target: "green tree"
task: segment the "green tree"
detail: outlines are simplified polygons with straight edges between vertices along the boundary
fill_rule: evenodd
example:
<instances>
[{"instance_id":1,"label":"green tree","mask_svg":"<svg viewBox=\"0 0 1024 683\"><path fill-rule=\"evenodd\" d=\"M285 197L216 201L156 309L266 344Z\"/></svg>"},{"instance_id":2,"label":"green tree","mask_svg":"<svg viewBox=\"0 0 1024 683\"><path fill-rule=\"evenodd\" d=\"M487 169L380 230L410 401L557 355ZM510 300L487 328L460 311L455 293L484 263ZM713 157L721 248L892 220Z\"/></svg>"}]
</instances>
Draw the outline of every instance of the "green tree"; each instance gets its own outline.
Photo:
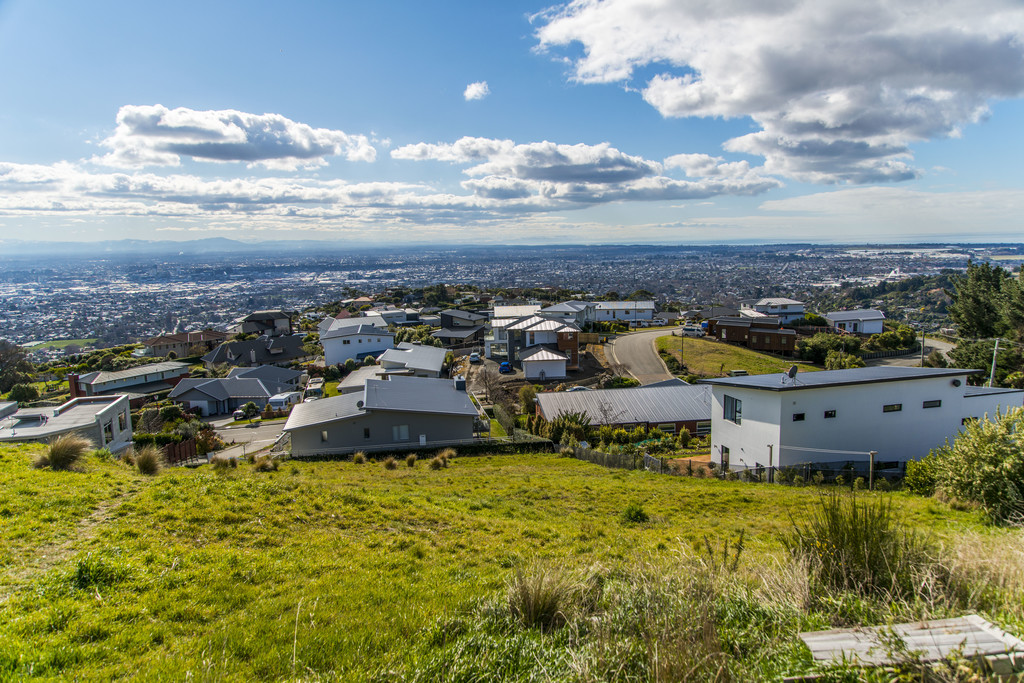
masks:
<instances>
[{"instance_id":1,"label":"green tree","mask_svg":"<svg viewBox=\"0 0 1024 683\"><path fill-rule=\"evenodd\" d=\"M532 385L528 384L521 387L519 392L520 404L521 402L523 412L529 414L533 413L535 409L535 405L534 402L537 396L537 389Z\"/></svg>"},{"instance_id":2,"label":"green tree","mask_svg":"<svg viewBox=\"0 0 1024 683\"><path fill-rule=\"evenodd\" d=\"M841 351L845 354L859 355L861 347L860 339L856 337L822 332L814 335L808 339L799 341L797 347L801 358L817 364L824 364L830 351Z\"/></svg>"},{"instance_id":3,"label":"green tree","mask_svg":"<svg viewBox=\"0 0 1024 683\"><path fill-rule=\"evenodd\" d=\"M242 410L245 417L251 422L253 418L257 416L260 411L258 406L253 402L251 401L243 405Z\"/></svg>"},{"instance_id":4,"label":"green tree","mask_svg":"<svg viewBox=\"0 0 1024 683\"><path fill-rule=\"evenodd\" d=\"M0 339L0 393L6 393L16 384L27 382L33 369L31 364L27 359L27 355L21 347L8 341Z\"/></svg>"},{"instance_id":5,"label":"green tree","mask_svg":"<svg viewBox=\"0 0 1024 683\"><path fill-rule=\"evenodd\" d=\"M991 366L995 343L994 339L969 342L962 341L948 353L950 367L983 370L981 374L972 376L967 379L970 384L978 385L986 383L991 373ZM997 385L1004 386L1008 376L1024 368L1024 349L1018 345L1001 345L998 354L994 378Z\"/></svg>"},{"instance_id":6,"label":"green tree","mask_svg":"<svg viewBox=\"0 0 1024 683\"><path fill-rule=\"evenodd\" d=\"M993 337L1000 333L1004 323L1004 285L1011 276L1001 267L991 265L987 262L979 264L969 261L965 274L951 276L953 290L946 290L953 301L948 308L949 317L956 324L960 337Z\"/></svg>"},{"instance_id":7,"label":"green tree","mask_svg":"<svg viewBox=\"0 0 1024 683\"><path fill-rule=\"evenodd\" d=\"M33 384L19 383L12 387L8 395L8 399L20 403L33 401L39 398L39 391Z\"/></svg>"},{"instance_id":8,"label":"green tree","mask_svg":"<svg viewBox=\"0 0 1024 683\"><path fill-rule=\"evenodd\" d=\"M824 365L827 370L832 370L856 368L865 367L865 362L858 356L843 353L839 351L832 350L827 353L825 360Z\"/></svg>"}]
</instances>

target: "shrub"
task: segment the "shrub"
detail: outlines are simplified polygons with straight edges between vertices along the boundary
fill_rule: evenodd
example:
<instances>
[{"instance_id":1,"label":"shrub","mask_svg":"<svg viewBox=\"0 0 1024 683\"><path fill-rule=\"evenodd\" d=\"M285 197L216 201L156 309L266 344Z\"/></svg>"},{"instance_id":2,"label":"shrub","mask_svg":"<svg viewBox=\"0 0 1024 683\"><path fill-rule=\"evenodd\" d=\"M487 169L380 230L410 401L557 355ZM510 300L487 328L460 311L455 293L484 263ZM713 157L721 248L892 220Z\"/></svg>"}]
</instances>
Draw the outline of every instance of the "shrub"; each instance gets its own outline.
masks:
<instances>
[{"instance_id":1,"label":"shrub","mask_svg":"<svg viewBox=\"0 0 1024 683\"><path fill-rule=\"evenodd\" d=\"M514 620L529 628L536 627L544 631L550 631L564 624L573 592L573 583L557 570L538 565L525 572L518 568L507 585L509 611Z\"/></svg>"},{"instance_id":2,"label":"shrub","mask_svg":"<svg viewBox=\"0 0 1024 683\"><path fill-rule=\"evenodd\" d=\"M181 405L173 404L164 407L160 409L159 414L161 419L166 422L172 422L183 419L184 414Z\"/></svg>"},{"instance_id":3,"label":"shrub","mask_svg":"<svg viewBox=\"0 0 1024 683\"><path fill-rule=\"evenodd\" d=\"M937 459L934 454L930 454L923 459L916 461L911 460L906 463L906 470L903 482L903 488L908 492L923 496L931 496L935 492L937 472Z\"/></svg>"},{"instance_id":4,"label":"shrub","mask_svg":"<svg viewBox=\"0 0 1024 683\"><path fill-rule=\"evenodd\" d=\"M806 525L794 523L791 531L783 537L783 543L795 559L807 562L814 578L824 587L887 598L911 596L915 589L915 577L928 562L929 546L922 538L912 532L894 513L891 499L881 497L874 500L861 501L855 495L830 492L821 496L818 505L811 511Z\"/></svg>"},{"instance_id":5,"label":"shrub","mask_svg":"<svg viewBox=\"0 0 1024 683\"><path fill-rule=\"evenodd\" d=\"M390 456L383 461L384 468L389 470L393 470L397 468L397 463L394 457Z\"/></svg>"},{"instance_id":6,"label":"shrub","mask_svg":"<svg viewBox=\"0 0 1024 683\"><path fill-rule=\"evenodd\" d=\"M109 461L116 459L114 455L108 448L101 448L93 451L92 455L100 460Z\"/></svg>"},{"instance_id":7,"label":"shrub","mask_svg":"<svg viewBox=\"0 0 1024 683\"><path fill-rule=\"evenodd\" d=\"M457 456L457 452L454 448L448 447L439 451L437 455L442 458L449 460L453 459Z\"/></svg>"},{"instance_id":8,"label":"shrub","mask_svg":"<svg viewBox=\"0 0 1024 683\"><path fill-rule=\"evenodd\" d=\"M147 445L135 451L135 461L138 471L143 474L152 476L158 473L163 463L163 455L160 449L153 445Z\"/></svg>"},{"instance_id":9,"label":"shrub","mask_svg":"<svg viewBox=\"0 0 1024 683\"><path fill-rule=\"evenodd\" d=\"M793 486L803 486L805 483L804 477L798 474L793 476L792 480Z\"/></svg>"},{"instance_id":10,"label":"shrub","mask_svg":"<svg viewBox=\"0 0 1024 683\"><path fill-rule=\"evenodd\" d=\"M938 461L937 488L953 498L981 505L993 521L1000 523L1024 520L1024 408L1017 408L995 418L969 422L951 445L947 445L934 452Z\"/></svg>"},{"instance_id":11,"label":"shrub","mask_svg":"<svg viewBox=\"0 0 1024 683\"><path fill-rule=\"evenodd\" d=\"M621 520L625 523L645 523L649 521L649 516L640 503L634 501L628 504L621 514Z\"/></svg>"},{"instance_id":12,"label":"shrub","mask_svg":"<svg viewBox=\"0 0 1024 683\"><path fill-rule=\"evenodd\" d=\"M215 471L223 472L230 468L237 468L238 463L238 459L234 457L216 457L210 460L210 463Z\"/></svg>"},{"instance_id":13,"label":"shrub","mask_svg":"<svg viewBox=\"0 0 1024 683\"><path fill-rule=\"evenodd\" d=\"M53 470L70 470L77 462L93 445L91 441L76 433L68 433L56 437L50 441L49 446L45 454L36 461L36 468L48 467Z\"/></svg>"},{"instance_id":14,"label":"shrub","mask_svg":"<svg viewBox=\"0 0 1024 683\"><path fill-rule=\"evenodd\" d=\"M254 463L254 470L258 472L272 472L278 470L278 464L275 459L268 455L264 455L257 458Z\"/></svg>"},{"instance_id":15,"label":"shrub","mask_svg":"<svg viewBox=\"0 0 1024 683\"><path fill-rule=\"evenodd\" d=\"M858 491L866 489L866 483L864 477L857 477L853 482L853 486L854 490L858 490Z\"/></svg>"},{"instance_id":16,"label":"shrub","mask_svg":"<svg viewBox=\"0 0 1024 683\"><path fill-rule=\"evenodd\" d=\"M408 467L414 467L418 457L414 454L410 454L404 459Z\"/></svg>"},{"instance_id":17,"label":"shrub","mask_svg":"<svg viewBox=\"0 0 1024 683\"><path fill-rule=\"evenodd\" d=\"M875 488L877 491L884 492L890 491L892 487L888 479L881 477L875 483Z\"/></svg>"},{"instance_id":18,"label":"shrub","mask_svg":"<svg viewBox=\"0 0 1024 683\"><path fill-rule=\"evenodd\" d=\"M361 451L357 451L353 456L352 462L355 464L365 464L367 459L365 453Z\"/></svg>"},{"instance_id":19,"label":"shrub","mask_svg":"<svg viewBox=\"0 0 1024 683\"><path fill-rule=\"evenodd\" d=\"M443 467L443 463L441 457L436 456L429 461L429 465L430 469L434 470L438 470Z\"/></svg>"},{"instance_id":20,"label":"shrub","mask_svg":"<svg viewBox=\"0 0 1024 683\"><path fill-rule=\"evenodd\" d=\"M12 386L8 395L8 399L20 403L33 401L39 398L39 390L32 384L19 383Z\"/></svg>"}]
</instances>

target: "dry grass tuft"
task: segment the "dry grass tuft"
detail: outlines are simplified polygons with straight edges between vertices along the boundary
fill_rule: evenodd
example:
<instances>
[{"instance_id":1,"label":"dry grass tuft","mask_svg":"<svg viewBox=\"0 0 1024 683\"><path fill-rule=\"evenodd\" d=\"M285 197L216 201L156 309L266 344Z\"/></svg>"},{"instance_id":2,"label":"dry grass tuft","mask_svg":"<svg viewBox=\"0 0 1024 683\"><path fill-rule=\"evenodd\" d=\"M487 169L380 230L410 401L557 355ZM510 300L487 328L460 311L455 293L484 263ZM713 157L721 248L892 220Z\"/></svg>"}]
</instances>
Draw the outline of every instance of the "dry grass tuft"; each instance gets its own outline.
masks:
<instances>
[{"instance_id":1,"label":"dry grass tuft","mask_svg":"<svg viewBox=\"0 0 1024 683\"><path fill-rule=\"evenodd\" d=\"M253 464L253 469L258 472L273 472L278 470L278 463L275 459L268 455L257 457Z\"/></svg>"},{"instance_id":2,"label":"dry grass tuft","mask_svg":"<svg viewBox=\"0 0 1024 683\"><path fill-rule=\"evenodd\" d=\"M390 456L383 461L384 468L389 470L393 470L397 468L397 463L394 457Z\"/></svg>"},{"instance_id":3,"label":"dry grass tuft","mask_svg":"<svg viewBox=\"0 0 1024 683\"><path fill-rule=\"evenodd\" d=\"M361 451L357 451L353 456L352 461L355 464L364 464L367 462L367 458L365 452Z\"/></svg>"},{"instance_id":4,"label":"dry grass tuft","mask_svg":"<svg viewBox=\"0 0 1024 683\"><path fill-rule=\"evenodd\" d=\"M71 470L75 465L93 446L92 442L86 438L76 433L69 433L58 436L51 440L46 453L39 458L34 465L38 468L48 467L53 470Z\"/></svg>"},{"instance_id":5,"label":"dry grass tuft","mask_svg":"<svg viewBox=\"0 0 1024 683\"><path fill-rule=\"evenodd\" d=\"M143 447L135 451L134 457L137 469L142 474L151 476L156 475L164 464L163 458L163 454L159 448L151 444Z\"/></svg>"},{"instance_id":6,"label":"dry grass tuft","mask_svg":"<svg viewBox=\"0 0 1024 683\"><path fill-rule=\"evenodd\" d=\"M451 447L447 447L440 450L437 454L438 457L448 460L453 460L457 455L457 450Z\"/></svg>"},{"instance_id":7,"label":"dry grass tuft","mask_svg":"<svg viewBox=\"0 0 1024 683\"><path fill-rule=\"evenodd\" d=\"M429 461L429 465L430 469L435 470L440 470L445 464L442 458L436 456Z\"/></svg>"},{"instance_id":8,"label":"dry grass tuft","mask_svg":"<svg viewBox=\"0 0 1024 683\"><path fill-rule=\"evenodd\" d=\"M408 467L414 467L418 458L415 454L411 454L406 457L405 461Z\"/></svg>"}]
</instances>

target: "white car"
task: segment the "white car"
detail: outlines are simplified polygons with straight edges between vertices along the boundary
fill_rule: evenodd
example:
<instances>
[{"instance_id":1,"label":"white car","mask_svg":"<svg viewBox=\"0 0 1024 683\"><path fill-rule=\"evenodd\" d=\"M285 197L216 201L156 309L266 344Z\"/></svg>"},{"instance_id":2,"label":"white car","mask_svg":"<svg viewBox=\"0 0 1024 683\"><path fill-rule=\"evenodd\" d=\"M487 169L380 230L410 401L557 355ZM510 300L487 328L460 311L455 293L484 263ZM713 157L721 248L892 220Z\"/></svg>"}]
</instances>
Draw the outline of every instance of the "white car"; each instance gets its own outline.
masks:
<instances>
[{"instance_id":1,"label":"white car","mask_svg":"<svg viewBox=\"0 0 1024 683\"><path fill-rule=\"evenodd\" d=\"M689 337L701 337L705 336L705 332L702 327L694 325L684 325L681 329L681 335Z\"/></svg>"},{"instance_id":2,"label":"white car","mask_svg":"<svg viewBox=\"0 0 1024 683\"><path fill-rule=\"evenodd\" d=\"M477 352L472 352L469 356L469 363L480 363L482 360L480 354Z\"/></svg>"}]
</instances>

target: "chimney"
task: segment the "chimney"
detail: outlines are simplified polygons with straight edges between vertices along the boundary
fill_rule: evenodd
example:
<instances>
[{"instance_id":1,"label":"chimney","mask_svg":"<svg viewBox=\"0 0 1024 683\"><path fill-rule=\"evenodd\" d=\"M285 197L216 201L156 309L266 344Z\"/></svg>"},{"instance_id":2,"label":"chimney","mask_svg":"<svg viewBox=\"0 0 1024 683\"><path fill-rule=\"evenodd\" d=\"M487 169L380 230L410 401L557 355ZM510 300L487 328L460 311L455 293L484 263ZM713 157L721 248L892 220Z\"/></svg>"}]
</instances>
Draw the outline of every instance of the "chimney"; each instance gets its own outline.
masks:
<instances>
[{"instance_id":1,"label":"chimney","mask_svg":"<svg viewBox=\"0 0 1024 683\"><path fill-rule=\"evenodd\" d=\"M250 362L254 364L256 363L256 354L255 349L251 349L250 352Z\"/></svg>"},{"instance_id":2,"label":"chimney","mask_svg":"<svg viewBox=\"0 0 1024 683\"><path fill-rule=\"evenodd\" d=\"M70 398L74 399L82 395L79 390L79 374L69 374L67 377L69 385L70 393Z\"/></svg>"}]
</instances>

